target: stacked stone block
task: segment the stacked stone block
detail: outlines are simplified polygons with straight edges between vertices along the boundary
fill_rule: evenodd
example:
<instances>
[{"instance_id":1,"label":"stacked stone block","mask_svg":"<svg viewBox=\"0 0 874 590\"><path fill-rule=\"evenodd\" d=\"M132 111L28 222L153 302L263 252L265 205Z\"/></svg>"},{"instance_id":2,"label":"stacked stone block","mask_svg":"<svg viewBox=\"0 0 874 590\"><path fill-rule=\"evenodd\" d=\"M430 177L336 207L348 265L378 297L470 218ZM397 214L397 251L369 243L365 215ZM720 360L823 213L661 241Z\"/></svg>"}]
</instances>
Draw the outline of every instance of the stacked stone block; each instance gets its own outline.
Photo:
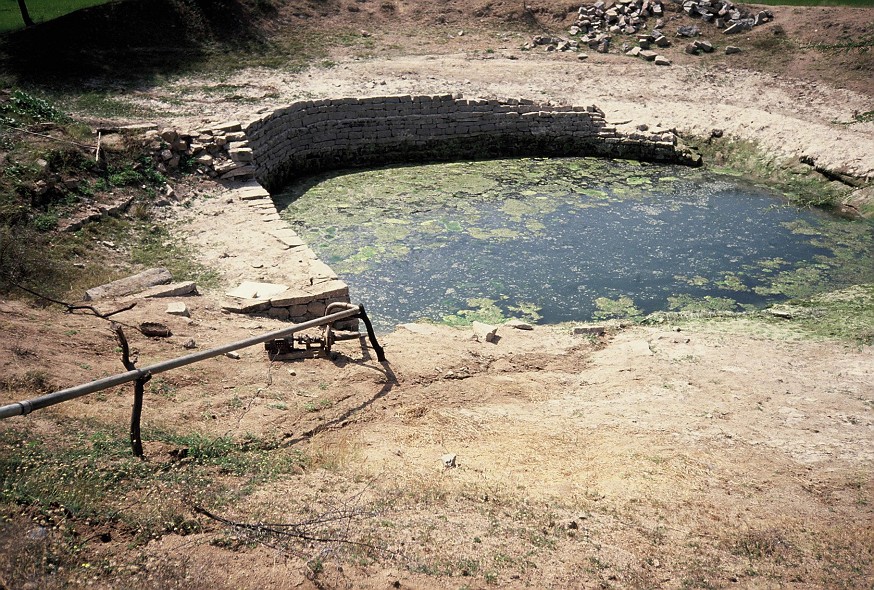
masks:
<instances>
[{"instance_id":1,"label":"stacked stone block","mask_svg":"<svg viewBox=\"0 0 874 590\"><path fill-rule=\"evenodd\" d=\"M429 161L521 156L580 156L587 155L630 158L653 161L693 163L693 158L677 145L676 137L669 133L622 135L605 123L603 111L594 106L556 106L525 100L465 99L446 94L433 96L399 96L329 99L297 102L247 124L246 134L255 164L255 177L271 191L297 176L322 170L400 162Z\"/></svg>"}]
</instances>

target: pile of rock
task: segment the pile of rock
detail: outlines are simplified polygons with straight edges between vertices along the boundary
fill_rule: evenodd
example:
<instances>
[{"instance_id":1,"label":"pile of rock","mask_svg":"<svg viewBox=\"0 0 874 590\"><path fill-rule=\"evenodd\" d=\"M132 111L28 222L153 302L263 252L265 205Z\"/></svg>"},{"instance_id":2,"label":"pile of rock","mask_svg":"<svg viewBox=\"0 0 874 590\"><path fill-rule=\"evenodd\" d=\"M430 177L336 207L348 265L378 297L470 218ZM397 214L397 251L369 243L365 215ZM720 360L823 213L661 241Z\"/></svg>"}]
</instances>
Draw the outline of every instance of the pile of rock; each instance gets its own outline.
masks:
<instances>
[{"instance_id":1,"label":"pile of rock","mask_svg":"<svg viewBox=\"0 0 874 590\"><path fill-rule=\"evenodd\" d=\"M615 36L620 35L630 36L635 35L649 40L640 43L638 51L649 52L651 43L661 48L671 45L666 35L662 33L667 20L679 18L677 14L668 19L664 17L667 12L684 13L689 17L700 18L713 24L727 34L739 33L773 20L773 13L765 9L753 15L744 8L735 5L729 0L672 0L667 4L659 0L598 0L592 4L581 6L578 11L578 17L569 31L571 38L535 36L525 48L530 49L544 45L546 51L573 51L585 46L602 53L608 53ZM697 26L678 26L677 37L698 37L701 33ZM648 22L652 18L656 19L650 32L646 34ZM707 48L696 48L696 52L707 52ZM627 46L622 49L627 53ZM665 59L658 62L664 64Z\"/></svg>"},{"instance_id":2,"label":"pile of rock","mask_svg":"<svg viewBox=\"0 0 874 590\"><path fill-rule=\"evenodd\" d=\"M572 36L581 35L580 42L586 44L591 48L603 53L607 53L613 35L623 34L628 35L634 35L645 28L647 19L651 17L660 18L664 13L664 8L661 0L620 0L615 3L610 0L598 0L594 4L580 7L578 13L578 19L569 31ZM663 24L660 19L656 24L656 28L660 28Z\"/></svg>"},{"instance_id":3,"label":"pile of rock","mask_svg":"<svg viewBox=\"0 0 874 590\"><path fill-rule=\"evenodd\" d=\"M156 168L163 173L177 169L193 169L212 178L227 179L252 179L255 170L252 151L239 122L228 122L192 132L169 128L161 130L151 130L146 132L146 143L155 152Z\"/></svg>"},{"instance_id":4,"label":"pile of rock","mask_svg":"<svg viewBox=\"0 0 874 590\"><path fill-rule=\"evenodd\" d=\"M762 10L754 16L744 8L736 6L729 0L684 0L683 5L683 10L689 17L699 17L708 22L714 23L716 27L722 29L725 34L739 33L773 20L773 13L767 10Z\"/></svg>"}]
</instances>

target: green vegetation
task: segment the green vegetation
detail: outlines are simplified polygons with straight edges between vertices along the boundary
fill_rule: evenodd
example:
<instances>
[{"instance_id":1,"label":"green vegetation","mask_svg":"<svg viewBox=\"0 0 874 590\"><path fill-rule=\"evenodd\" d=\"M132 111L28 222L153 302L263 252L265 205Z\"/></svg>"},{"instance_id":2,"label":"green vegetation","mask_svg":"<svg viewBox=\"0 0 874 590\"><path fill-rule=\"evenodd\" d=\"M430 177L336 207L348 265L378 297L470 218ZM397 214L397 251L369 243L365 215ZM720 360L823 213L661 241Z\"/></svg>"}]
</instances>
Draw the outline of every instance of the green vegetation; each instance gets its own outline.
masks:
<instances>
[{"instance_id":1,"label":"green vegetation","mask_svg":"<svg viewBox=\"0 0 874 590\"><path fill-rule=\"evenodd\" d=\"M757 0L756 4L772 6L840 6L863 7L874 7L874 0Z\"/></svg>"},{"instance_id":2,"label":"green vegetation","mask_svg":"<svg viewBox=\"0 0 874 590\"><path fill-rule=\"evenodd\" d=\"M214 283L216 274L192 262L188 249L172 239L166 228L149 223L151 205L166 185L168 179L156 170L152 159L142 155L140 146L135 144L119 149L102 149L102 159L96 162L91 146L97 143L89 129L67 116L57 104L41 95L15 88L5 100L0 100L0 145L5 153L0 169L0 292L7 293L18 283L50 296L64 298L72 291L76 291L117 278L133 269L150 266L166 266L179 279L191 279L207 285ZM58 227L99 203L131 201L127 217L106 217L98 223L92 222L76 232L57 232ZM37 128L39 135L23 133Z\"/></svg>"},{"instance_id":3,"label":"green vegetation","mask_svg":"<svg viewBox=\"0 0 874 590\"><path fill-rule=\"evenodd\" d=\"M25 92L20 89L14 89L6 102L0 105L0 113L3 117L0 121L3 125L14 126L19 126L33 123L52 122L60 123L66 122L70 119L55 105L44 99Z\"/></svg>"},{"instance_id":4,"label":"green vegetation","mask_svg":"<svg viewBox=\"0 0 874 590\"><path fill-rule=\"evenodd\" d=\"M786 322L808 334L817 337L843 340L865 345L874 345L874 284L854 285L849 288L804 299L796 299L774 308L778 313L777 319L771 314L764 314L769 321L786 324Z\"/></svg>"},{"instance_id":5,"label":"green vegetation","mask_svg":"<svg viewBox=\"0 0 874 590\"><path fill-rule=\"evenodd\" d=\"M504 316L503 312L496 304L496 300L485 298L473 298L466 300L471 309L462 309L454 314L443 316L442 320L445 324L456 327L469 326L475 321L490 324L499 324L505 322L508 318Z\"/></svg>"},{"instance_id":6,"label":"green vegetation","mask_svg":"<svg viewBox=\"0 0 874 590\"><path fill-rule=\"evenodd\" d=\"M83 8L107 3L111 0L27 0L26 4L31 18L36 24L53 19ZM24 28L24 23L17 3L13 0L4 0L0 5L0 33L2 33Z\"/></svg>"},{"instance_id":7,"label":"green vegetation","mask_svg":"<svg viewBox=\"0 0 874 590\"><path fill-rule=\"evenodd\" d=\"M638 317L642 315L641 310L636 307L632 299L627 296L621 296L614 300L606 297L600 297L595 300L597 310L593 316L597 319L601 319L620 318L629 319Z\"/></svg>"},{"instance_id":8,"label":"green vegetation","mask_svg":"<svg viewBox=\"0 0 874 590\"><path fill-rule=\"evenodd\" d=\"M48 440L32 432L8 428L0 429L0 504L7 510L16 507L34 511L46 519L53 519L58 512L72 518L147 528L151 533L170 532L173 527L166 528L166 519L144 522L126 499L157 486L177 492L164 495L165 499L174 499L167 508L178 513L170 522L187 519L193 503L218 506L249 493L254 485L272 480L281 475L297 472L308 462L299 452L282 449L277 441L250 436L238 441L225 436L214 437L197 433L181 434L158 431L143 434L147 451L150 442L159 442L177 447L168 461L145 462L132 456L126 432L95 424L79 425L71 424ZM236 484L233 489L215 485L217 475L232 476Z\"/></svg>"},{"instance_id":9,"label":"green vegetation","mask_svg":"<svg viewBox=\"0 0 874 590\"><path fill-rule=\"evenodd\" d=\"M708 166L716 172L746 177L781 193L793 203L803 206L831 208L850 192L849 188L829 181L809 166L801 164L790 164L774 156L769 155L753 142L724 138L698 142L695 147L699 150Z\"/></svg>"}]
</instances>

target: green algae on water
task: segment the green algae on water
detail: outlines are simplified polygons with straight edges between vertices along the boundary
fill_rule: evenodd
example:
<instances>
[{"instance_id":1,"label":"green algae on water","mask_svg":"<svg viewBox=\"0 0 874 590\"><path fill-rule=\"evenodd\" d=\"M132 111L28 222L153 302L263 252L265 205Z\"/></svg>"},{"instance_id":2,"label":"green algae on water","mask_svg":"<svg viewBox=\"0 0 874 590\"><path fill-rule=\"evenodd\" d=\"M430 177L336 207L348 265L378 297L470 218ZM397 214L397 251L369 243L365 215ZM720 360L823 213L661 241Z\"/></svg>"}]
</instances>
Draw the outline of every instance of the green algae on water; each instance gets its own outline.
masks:
<instances>
[{"instance_id":1,"label":"green algae on water","mask_svg":"<svg viewBox=\"0 0 874 590\"><path fill-rule=\"evenodd\" d=\"M283 216L350 285L353 299L387 317L385 329L398 322L422 318L462 325L477 319L494 323L521 315L535 321L554 322L612 318L635 318L659 310L702 311L740 311L874 281L874 234L871 223L842 221L817 211L793 208L778 195L744 180L702 170L635 162L586 158L522 159L386 168L323 175L296 183L275 198Z\"/></svg>"}]
</instances>

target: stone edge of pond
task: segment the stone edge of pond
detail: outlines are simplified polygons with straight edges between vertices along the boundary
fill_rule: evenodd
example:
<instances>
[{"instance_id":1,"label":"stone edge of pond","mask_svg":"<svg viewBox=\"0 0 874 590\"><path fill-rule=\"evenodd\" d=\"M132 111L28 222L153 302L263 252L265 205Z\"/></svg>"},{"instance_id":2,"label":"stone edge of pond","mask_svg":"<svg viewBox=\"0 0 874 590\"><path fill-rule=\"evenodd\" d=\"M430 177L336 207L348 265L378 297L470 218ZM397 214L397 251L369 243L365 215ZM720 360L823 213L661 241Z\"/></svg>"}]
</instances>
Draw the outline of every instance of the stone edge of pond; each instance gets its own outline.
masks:
<instances>
[{"instance_id":1,"label":"stone edge of pond","mask_svg":"<svg viewBox=\"0 0 874 590\"><path fill-rule=\"evenodd\" d=\"M234 289L227 292L221 306L225 312L264 315L274 318L295 323L300 323L324 316L326 307L333 302L350 302L348 285L338 277L280 217L269 192L253 179L232 184L227 194L230 201L244 207L253 232L259 241L269 247L283 249L286 254L280 267L271 269L272 276L281 277L282 283L268 283L256 281L244 281ZM357 319L336 324L337 329L357 329Z\"/></svg>"},{"instance_id":2,"label":"stone edge of pond","mask_svg":"<svg viewBox=\"0 0 874 590\"><path fill-rule=\"evenodd\" d=\"M624 133L607 124L602 110L596 106L562 106L525 99L465 99L460 95L384 96L300 101L260 116L243 127L247 140L245 158L251 158L253 176L269 190L275 190L294 178L326 170L406 163L531 156L581 156L613 157L665 163L701 165L701 157L681 143L675 133L669 130L651 130L642 125Z\"/></svg>"},{"instance_id":3,"label":"stone edge of pond","mask_svg":"<svg viewBox=\"0 0 874 590\"><path fill-rule=\"evenodd\" d=\"M598 106L559 106L522 99L483 100L465 99L459 95L409 96L342 98L298 102L265 115L243 126L235 121L211 126L196 133L182 133L174 130L150 131L155 137L173 136L169 148L163 149L160 157L167 165L180 159L183 152L194 161L200 174L233 183L229 188L230 198L243 204L251 211L253 224L259 224L263 241L288 251L287 263L272 274L283 277L281 284L246 281L225 294L222 310L233 313L256 314L299 323L322 316L328 303L349 301L349 287L281 220L268 188L275 188L293 177L330 169L404 162L479 159L502 156L587 156L618 157L658 162L700 165L701 157L681 143L672 131L648 131L645 127L626 134L607 124Z\"/></svg>"}]
</instances>

